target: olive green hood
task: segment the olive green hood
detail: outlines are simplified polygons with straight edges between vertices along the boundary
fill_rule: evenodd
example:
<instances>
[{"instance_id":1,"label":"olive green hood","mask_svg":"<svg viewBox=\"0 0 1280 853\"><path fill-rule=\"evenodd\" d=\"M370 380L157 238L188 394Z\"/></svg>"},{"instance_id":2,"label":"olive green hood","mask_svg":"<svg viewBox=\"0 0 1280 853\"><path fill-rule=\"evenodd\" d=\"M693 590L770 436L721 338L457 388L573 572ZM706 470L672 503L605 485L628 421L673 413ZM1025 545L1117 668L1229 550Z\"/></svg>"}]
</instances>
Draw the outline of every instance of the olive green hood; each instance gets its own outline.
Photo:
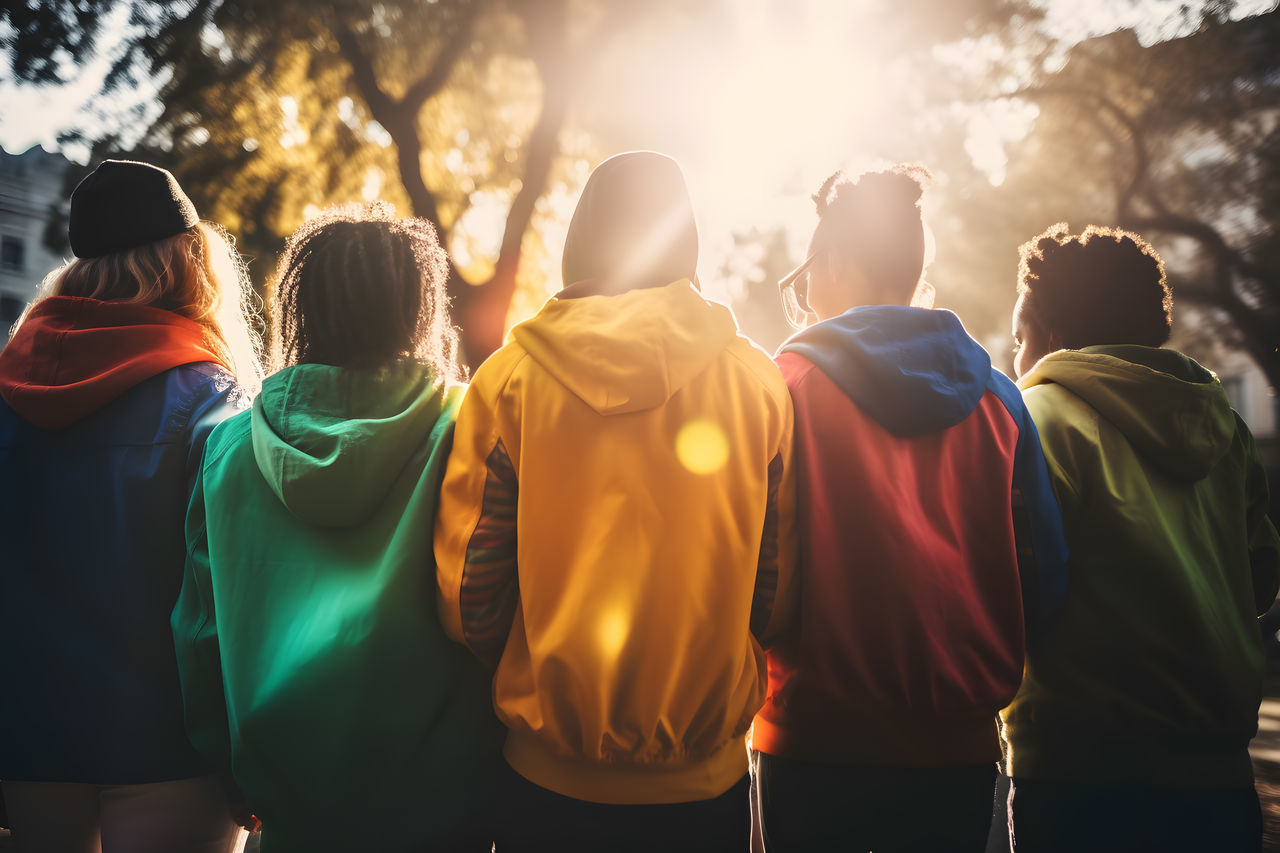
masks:
<instances>
[{"instance_id":1,"label":"olive green hood","mask_svg":"<svg viewBox=\"0 0 1280 853\"><path fill-rule=\"evenodd\" d=\"M1180 480L1194 482L1206 476L1229 449L1236 432L1236 419L1217 376L1190 358L1173 350L1134 346L1095 346L1076 351L1063 350L1044 357L1017 383L1022 390L1046 383L1058 383L1087 402L1100 416L1115 426L1142 456L1170 476Z\"/></svg>"}]
</instances>

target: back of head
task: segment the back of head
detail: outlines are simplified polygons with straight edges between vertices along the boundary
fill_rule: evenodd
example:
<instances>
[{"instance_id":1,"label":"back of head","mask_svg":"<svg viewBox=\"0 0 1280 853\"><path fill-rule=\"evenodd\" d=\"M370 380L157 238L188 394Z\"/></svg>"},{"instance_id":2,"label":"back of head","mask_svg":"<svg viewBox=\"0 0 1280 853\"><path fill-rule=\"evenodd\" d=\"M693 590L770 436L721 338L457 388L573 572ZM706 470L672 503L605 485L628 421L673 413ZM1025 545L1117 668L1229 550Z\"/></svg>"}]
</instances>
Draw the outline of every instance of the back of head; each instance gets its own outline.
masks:
<instances>
[{"instance_id":1,"label":"back of head","mask_svg":"<svg viewBox=\"0 0 1280 853\"><path fill-rule=\"evenodd\" d=\"M448 316L447 258L430 223L420 219L397 218L393 206L382 202L333 208L303 225L290 239L278 267L276 303L272 327L272 359L277 369L307 362L347 367L379 367L404 357L431 365L440 380L460 379L461 371L457 361L458 335Z\"/></svg>"},{"instance_id":2,"label":"back of head","mask_svg":"<svg viewBox=\"0 0 1280 853\"><path fill-rule=\"evenodd\" d=\"M1133 344L1157 348L1168 340L1171 328L1172 299L1161 257L1140 235L1118 229L1089 226L1079 236L1069 234L1067 224L1059 223L1020 247L1019 292L1024 295L1024 308L1065 349L1078 349L1090 346Z\"/></svg>"},{"instance_id":3,"label":"back of head","mask_svg":"<svg viewBox=\"0 0 1280 853\"><path fill-rule=\"evenodd\" d=\"M674 159L654 152L640 151L618 154L597 166L588 180L571 221L566 238L562 267L564 285L588 279L605 279L625 288L660 286L695 275L698 255L698 237L691 200L681 169Z\"/></svg>"},{"instance_id":4,"label":"back of head","mask_svg":"<svg viewBox=\"0 0 1280 853\"><path fill-rule=\"evenodd\" d=\"M69 296L150 306L170 311L202 325L211 344L247 392L253 393L261 381L261 356L252 303L255 299L246 268L235 249L233 239L217 225L200 220L193 205L170 172L141 162L106 160L77 186L72 195L68 238L77 257L46 276L38 297Z\"/></svg>"},{"instance_id":5,"label":"back of head","mask_svg":"<svg viewBox=\"0 0 1280 853\"><path fill-rule=\"evenodd\" d=\"M932 177L923 166L898 165L886 170L863 173L854 181L839 171L830 176L813 197L820 220L813 237L811 251L827 251L860 271L882 302L905 303L911 300L924 272L925 238L920 203L924 188Z\"/></svg>"}]
</instances>

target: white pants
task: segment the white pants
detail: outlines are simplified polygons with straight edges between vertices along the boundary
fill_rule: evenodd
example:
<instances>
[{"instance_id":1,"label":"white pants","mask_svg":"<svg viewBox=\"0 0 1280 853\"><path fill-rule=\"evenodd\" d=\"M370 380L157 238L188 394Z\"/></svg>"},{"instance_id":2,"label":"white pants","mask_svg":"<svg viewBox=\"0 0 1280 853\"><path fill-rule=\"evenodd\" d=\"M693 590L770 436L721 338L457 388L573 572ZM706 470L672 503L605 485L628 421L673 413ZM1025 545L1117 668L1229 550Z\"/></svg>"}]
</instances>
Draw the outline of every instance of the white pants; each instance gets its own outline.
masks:
<instances>
[{"instance_id":1,"label":"white pants","mask_svg":"<svg viewBox=\"0 0 1280 853\"><path fill-rule=\"evenodd\" d=\"M1 784L10 822L14 847L18 853L231 853L242 849L247 834L237 825L224 790L215 777L207 776L151 784L115 785L6 781Z\"/></svg>"}]
</instances>

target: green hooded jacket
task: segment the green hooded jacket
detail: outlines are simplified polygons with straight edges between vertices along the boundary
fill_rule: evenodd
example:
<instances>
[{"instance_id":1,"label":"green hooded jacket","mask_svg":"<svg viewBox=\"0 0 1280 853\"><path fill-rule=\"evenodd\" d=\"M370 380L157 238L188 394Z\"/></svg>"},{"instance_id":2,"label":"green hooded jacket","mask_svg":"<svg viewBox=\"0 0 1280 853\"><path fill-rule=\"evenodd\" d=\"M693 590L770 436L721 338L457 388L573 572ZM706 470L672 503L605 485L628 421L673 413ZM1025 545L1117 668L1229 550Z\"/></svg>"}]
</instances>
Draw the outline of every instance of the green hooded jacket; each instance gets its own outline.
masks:
<instances>
[{"instance_id":1,"label":"green hooded jacket","mask_svg":"<svg viewBox=\"0 0 1280 853\"><path fill-rule=\"evenodd\" d=\"M1255 615L1267 611L1277 592L1277 533L1266 516L1267 486L1253 437L1231 408L1217 377L1189 358L1169 349L1107 345L1045 356L1019 383L1040 436L1061 507L1069 551L1067 600L1059 624L1039 649L1029 650L1022 688L1003 715L1010 776L1039 780L1188 787L1249 787L1253 779L1246 746L1256 730L1265 656Z\"/></svg>"},{"instance_id":2,"label":"green hooded jacket","mask_svg":"<svg viewBox=\"0 0 1280 853\"><path fill-rule=\"evenodd\" d=\"M387 851L437 849L483 830L483 815L504 734L491 709L489 676L467 651L446 638L436 615L432 530L438 490L463 389L439 384L426 366L403 361L380 370L349 370L313 364L295 366L269 377L251 410L222 423L210 436L187 520L188 555L184 582L172 618L190 739L203 754L229 773L263 824L264 851L321 850L337 847Z\"/></svg>"}]
</instances>

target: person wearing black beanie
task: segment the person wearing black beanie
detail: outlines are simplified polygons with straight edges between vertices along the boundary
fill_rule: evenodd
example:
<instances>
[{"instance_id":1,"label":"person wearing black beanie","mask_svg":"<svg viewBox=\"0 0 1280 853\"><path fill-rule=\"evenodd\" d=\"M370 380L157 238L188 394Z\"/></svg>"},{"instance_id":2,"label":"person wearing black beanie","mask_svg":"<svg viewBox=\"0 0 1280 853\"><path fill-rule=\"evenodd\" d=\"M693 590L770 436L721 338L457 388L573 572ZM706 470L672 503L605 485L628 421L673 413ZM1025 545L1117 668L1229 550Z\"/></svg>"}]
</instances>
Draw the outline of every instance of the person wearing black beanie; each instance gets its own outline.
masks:
<instances>
[{"instance_id":1,"label":"person wearing black beanie","mask_svg":"<svg viewBox=\"0 0 1280 853\"><path fill-rule=\"evenodd\" d=\"M143 162L107 159L78 184L71 196L68 237L76 258L89 259L133 248L173 236L195 227L200 220L193 203L169 171Z\"/></svg>"},{"instance_id":2,"label":"person wearing black beanie","mask_svg":"<svg viewBox=\"0 0 1280 853\"><path fill-rule=\"evenodd\" d=\"M6 554L0 562L0 647L9 651L4 666L6 701L0 703L0 782L16 849L116 853L230 853L249 814L188 739L170 621L187 557L184 530L187 506L207 438L215 426L243 409L261 379L259 355L246 313L252 290L230 240L217 226L200 221L195 207L169 172L144 163L105 160L72 194L68 237L76 257L48 274L0 355L0 535Z\"/></svg>"}]
</instances>

